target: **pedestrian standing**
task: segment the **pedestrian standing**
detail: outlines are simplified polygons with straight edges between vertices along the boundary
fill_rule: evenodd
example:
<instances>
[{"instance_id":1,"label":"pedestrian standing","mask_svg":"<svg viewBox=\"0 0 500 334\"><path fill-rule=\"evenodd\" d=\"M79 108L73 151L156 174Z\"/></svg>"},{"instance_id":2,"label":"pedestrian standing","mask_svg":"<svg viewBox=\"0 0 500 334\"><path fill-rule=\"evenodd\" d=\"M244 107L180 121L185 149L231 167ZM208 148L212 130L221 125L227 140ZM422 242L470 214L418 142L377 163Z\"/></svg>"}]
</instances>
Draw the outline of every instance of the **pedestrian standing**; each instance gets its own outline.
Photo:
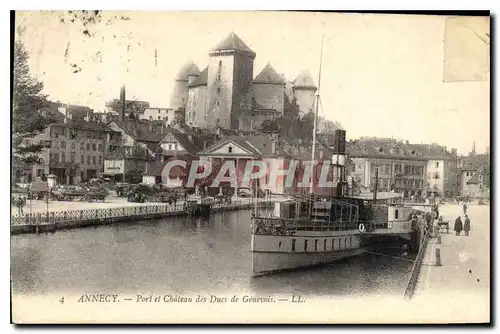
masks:
<instances>
[{"instance_id":1,"label":"pedestrian standing","mask_svg":"<svg viewBox=\"0 0 500 334\"><path fill-rule=\"evenodd\" d=\"M470 227L470 220L468 216L466 215L465 214L465 219L463 229L465 233L466 236L469 236L469 232L471 228Z\"/></svg>"},{"instance_id":2,"label":"pedestrian standing","mask_svg":"<svg viewBox=\"0 0 500 334\"><path fill-rule=\"evenodd\" d=\"M464 215L468 214L467 213L467 206L464 202L463 209Z\"/></svg>"},{"instance_id":3,"label":"pedestrian standing","mask_svg":"<svg viewBox=\"0 0 500 334\"><path fill-rule=\"evenodd\" d=\"M462 222L460 217L459 217L455 220L454 231L456 232L456 236L460 236L460 234L462 230Z\"/></svg>"}]
</instances>

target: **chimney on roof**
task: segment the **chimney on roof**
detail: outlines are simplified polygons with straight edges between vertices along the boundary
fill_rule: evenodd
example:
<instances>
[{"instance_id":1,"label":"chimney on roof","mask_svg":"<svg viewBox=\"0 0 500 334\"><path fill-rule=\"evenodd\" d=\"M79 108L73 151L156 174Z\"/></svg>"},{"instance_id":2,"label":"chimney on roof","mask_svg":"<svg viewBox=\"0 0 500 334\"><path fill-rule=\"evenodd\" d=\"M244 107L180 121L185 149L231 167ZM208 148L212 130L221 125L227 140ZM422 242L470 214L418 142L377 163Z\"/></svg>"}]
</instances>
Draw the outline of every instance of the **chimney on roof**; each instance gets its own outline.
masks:
<instances>
[{"instance_id":1,"label":"chimney on roof","mask_svg":"<svg viewBox=\"0 0 500 334\"><path fill-rule=\"evenodd\" d=\"M120 101L119 120L122 121L123 121L125 117L125 110L126 94L125 87L124 84L121 88L120 93Z\"/></svg>"}]
</instances>

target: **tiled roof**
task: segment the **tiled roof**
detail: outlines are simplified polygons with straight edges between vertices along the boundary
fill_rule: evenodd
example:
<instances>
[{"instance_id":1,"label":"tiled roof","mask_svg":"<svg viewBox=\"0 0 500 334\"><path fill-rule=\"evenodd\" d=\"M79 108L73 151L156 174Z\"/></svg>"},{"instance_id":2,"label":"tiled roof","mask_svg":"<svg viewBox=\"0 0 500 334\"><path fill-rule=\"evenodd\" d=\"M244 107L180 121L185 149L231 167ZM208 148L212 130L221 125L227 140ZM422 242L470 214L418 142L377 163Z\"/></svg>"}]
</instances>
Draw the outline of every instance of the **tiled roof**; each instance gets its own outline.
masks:
<instances>
[{"instance_id":1,"label":"tiled roof","mask_svg":"<svg viewBox=\"0 0 500 334\"><path fill-rule=\"evenodd\" d=\"M273 147L272 142L274 141L270 135L249 135L247 136L227 136L222 139L206 149L207 150L202 151L202 154L206 154L214 149L224 145L229 142L232 142L254 155L259 156L290 156L290 153L278 142L275 148L277 152L273 153L272 151Z\"/></svg>"},{"instance_id":2,"label":"tiled roof","mask_svg":"<svg viewBox=\"0 0 500 334\"><path fill-rule=\"evenodd\" d=\"M477 155L471 155L467 157L464 158L461 168L463 170L477 170L489 164L490 160L490 156L487 154L479 154Z\"/></svg>"},{"instance_id":3,"label":"tiled roof","mask_svg":"<svg viewBox=\"0 0 500 334\"><path fill-rule=\"evenodd\" d=\"M208 65L200 74L197 79L192 82L189 86L189 87L193 87L207 85L208 73Z\"/></svg>"},{"instance_id":4,"label":"tiled roof","mask_svg":"<svg viewBox=\"0 0 500 334\"><path fill-rule=\"evenodd\" d=\"M231 51L235 50L248 52L254 54L256 54L233 32L231 32L226 38L210 51L216 52L214 51Z\"/></svg>"},{"instance_id":5,"label":"tiled roof","mask_svg":"<svg viewBox=\"0 0 500 334\"><path fill-rule=\"evenodd\" d=\"M311 75L309 71L307 70L303 70L297 77L293 82L295 88L317 88Z\"/></svg>"},{"instance_id":6,"label":"tiled roof","mask_svg":"<svg viewBox=\"0 0 500 334\"><path fill-rule=\"evenodd\" d=\"M115 132L105 124L101 123L96 123L88 122L81 120L70 120L66 123L54 123L50 125L52 126L65 127L84 130L102 132Z\"/></svg>"},{"instance_id":7,"label":"tiled roof","mask_svg":"<svg viewBox=\"0 0 500 334\"><path fill-rule=\"evenodd\" d=\"M196 154L202 150L202 147L199 146L189 139L189 135L181 132L180 131L176 129L171 127L167 127L165 131L165 134L163 139L162 140L163 143L165 139L169 134L173 136L179 144L183 147L186 152L192 155ZM163 154L168 155L174 151L166 151L164 150ZM194 137L193 135L190 136Z\"/></svg>"},{"instance_id":8,"label":"tiled roof","mask_svg":"<svg viewBox=\"0 0 500 334\"><path fill-rule=\"evenodd\" d=\"M139 141L151 142L155 142L159 143L163 138L165 136L154 132L150 130L148 122L139 121L135 120L126 119L122 121L118 120L114 121L116 125L129 135Z\"/></svg>"},{"instance_id":9,"label":"tiled roof","mask_svg":"<svg viewBox=\"0 0 500 334\"><path fill-rule=\"evenodd\" d=\"M274 84L285 85L285 81L284 80L269 63L264 67L264 68L257 76L253 81L254 84Z\"/></svg>"},{"instance_id":10,"label":"tiled roof","mask_svg":"<svg viewBox=\"0 0 500 334\"><path fill-rule=\"evenodd\" d=\"M181 81L186 81L188 80L188 76L191 74L199 75L200 71L198 67L194 62L190 61L183 66L178 73L176 77L176 80Z\"/></svg>"},{"instance_id":11,"label":"tiled roof","mask_svg":"<svg viewBox=\"0 0 500 334\"><path fill-rule=\"evenodd\" d=\"M393 139L379 138L361 138L363 139L351 141L346 143L346 150L351 157L375 157L402 158L412 160L445 159L452 159L455 157L443 147L436 144L427 145L423 144L411 144Z\"/></svg>"}]
</instances>

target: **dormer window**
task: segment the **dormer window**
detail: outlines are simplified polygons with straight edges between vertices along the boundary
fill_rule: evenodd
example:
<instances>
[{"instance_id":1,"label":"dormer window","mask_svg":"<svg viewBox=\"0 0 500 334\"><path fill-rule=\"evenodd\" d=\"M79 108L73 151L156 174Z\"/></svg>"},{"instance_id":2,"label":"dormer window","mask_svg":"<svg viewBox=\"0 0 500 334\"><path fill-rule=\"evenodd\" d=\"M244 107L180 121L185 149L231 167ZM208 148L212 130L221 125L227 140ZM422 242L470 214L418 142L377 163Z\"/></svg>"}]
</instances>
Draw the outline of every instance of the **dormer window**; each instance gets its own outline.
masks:
<instances>
[{"instance_id":1,"label":"dormer window","mask_svg":"<svg viewBox=\"0 0 500 334\"><path fill-rule=\"evenodd\" d=\"M380 153L384 152L383 151L383 148L379 148L378 151Z\"/></svg>"},{"instance_id":2,"label":"dormer window","mask_svg":"<svg viewBox=\"0 0 500 334\"><path fill-rule=\"evenodd\" d=\"M228 153L232 153L233 148L231 147L233 146L228 146Z\"/></svg>"},{"instance_id":3,"label":"dormer window","mask_svg":"<svg viewBox=\"0 0 500 334\"><path fill-rule=\"evenodd\" d=\"M416 151L415 153L415 150L412 150L411 153L411 155L415 155Z\"/></svg>"}]
</instances>

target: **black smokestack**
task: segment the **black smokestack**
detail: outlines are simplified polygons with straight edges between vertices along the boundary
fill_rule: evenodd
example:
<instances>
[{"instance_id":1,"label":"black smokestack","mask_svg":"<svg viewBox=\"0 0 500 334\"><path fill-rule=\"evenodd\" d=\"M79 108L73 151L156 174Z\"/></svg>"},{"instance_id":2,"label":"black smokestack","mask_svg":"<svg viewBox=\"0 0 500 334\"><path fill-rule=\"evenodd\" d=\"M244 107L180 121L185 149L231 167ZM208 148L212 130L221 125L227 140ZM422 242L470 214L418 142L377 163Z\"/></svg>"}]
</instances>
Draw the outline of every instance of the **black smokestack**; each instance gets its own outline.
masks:
<instances>
[{"instance_id":1,"label":"black smokestack","mask_svg":"<svg viewBox=\"0 0 500 334\"><path fill-rule=\"evenodd\" d=\"M119 117L120 121L123 121L125 117L125 109L126 95L125 86L122 86L120 92L120 108Z\"/></svg>"}]
</instances>

